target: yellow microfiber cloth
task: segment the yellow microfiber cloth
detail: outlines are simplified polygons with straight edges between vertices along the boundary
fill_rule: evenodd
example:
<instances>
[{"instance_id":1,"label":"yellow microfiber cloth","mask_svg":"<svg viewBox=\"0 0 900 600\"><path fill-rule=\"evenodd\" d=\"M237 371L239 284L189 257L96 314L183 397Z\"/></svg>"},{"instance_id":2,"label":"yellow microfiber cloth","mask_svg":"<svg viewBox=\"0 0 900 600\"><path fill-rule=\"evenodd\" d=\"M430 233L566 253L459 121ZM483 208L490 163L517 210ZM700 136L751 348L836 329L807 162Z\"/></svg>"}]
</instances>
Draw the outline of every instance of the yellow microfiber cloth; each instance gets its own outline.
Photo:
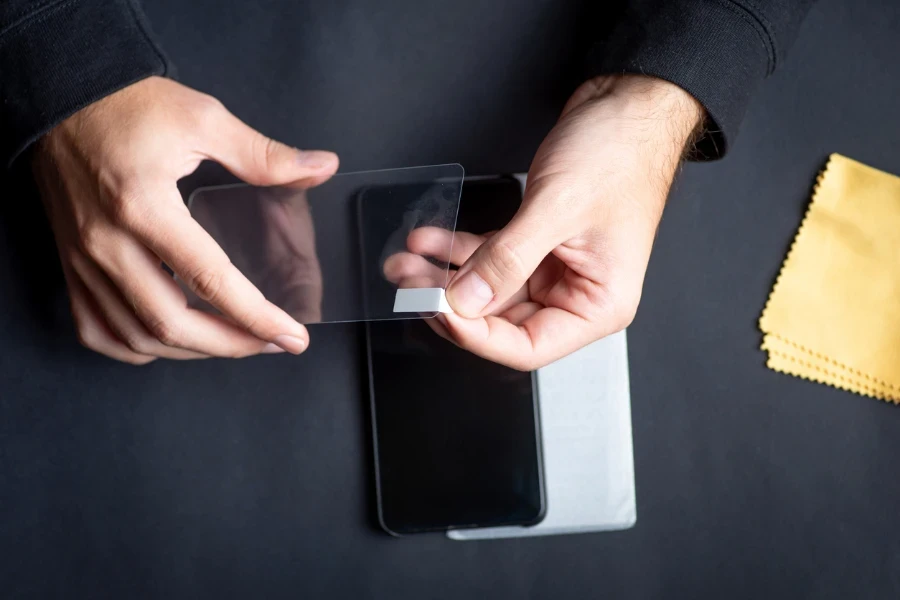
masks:
<instances>
[{"instance_id":1,"label":"yellow microfiber cloth","mask_svg":"<svg viewBox=\"0 0 900 600\"><path fill-rule=\"evenodd\" d=\"M767 366L775 370L880 399L900 402L900 178L834 153L819 178L810 206L781 270L759 322L764 335L762 348L768 352Z\"/></svg>"}]
</instances>

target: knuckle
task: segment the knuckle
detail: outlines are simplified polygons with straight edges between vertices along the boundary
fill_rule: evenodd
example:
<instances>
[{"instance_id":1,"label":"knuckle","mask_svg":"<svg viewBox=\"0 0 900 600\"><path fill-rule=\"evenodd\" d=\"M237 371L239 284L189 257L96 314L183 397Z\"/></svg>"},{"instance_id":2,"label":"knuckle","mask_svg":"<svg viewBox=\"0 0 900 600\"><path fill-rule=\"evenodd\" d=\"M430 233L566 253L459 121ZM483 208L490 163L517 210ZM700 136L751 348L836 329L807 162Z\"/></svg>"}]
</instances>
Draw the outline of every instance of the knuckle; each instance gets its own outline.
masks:
<instances>
[{"instance_id":1,"label":"knuckle","mask_svg":"<svg viewBox=\"0 0 900 600\"><path fill-rule=\"evenodd\" d=\"M103 254L108 244L109 236L107 229L94 220L90 220L80 225L78 229L78 239L81 250L88 256L95 259Z\"/></svg>"},{"instance_id":2,"label":"knuckle","mask_svg":"<svg viewBox=\"0 0 900 600\"><path fill-rule=\"evenodd\" d=\"M147 327L152 336L165 346L178 346L181 339L181 329L177 324L175 320L167 316L150 319L147 324Z\"/></svg>"},{"instance_id":3,"label":"knuckle","mask_svg":"<svg viewBox=\"0 0 900 600\"><path fill-rule=\"evenodd\" d=\"M194 113L200 128L206 130L218 126L222 116L226 111L222 102L218 99L212 96L204 94L199 94L197 98Z\"/></svg>"},{"instance_id":4,"label":"knuckle","mask_svg":"<svg viewBox=\"0 0 900 600\"><path fill-rule=\"evenodd\" d=\"M279 149L279 143L272 139L256 131L253 137L253 150L252 155L256 163L255 167L262 171L268 172L275 164Z\"/></svg>"},{"instance_id":5,"label":"knuckle","mask_svg":"<svg viewBox=\"0 0 900 600\"><path fill-rule=\"evenodd\" d=\"M274 165L280 149L280 144L271 138L266 138L265 145L265 155L266 167L270 168Z\"/></svg>"},{"instance_id":6,"label":"knuckle","mask_svg":"<svg viewBox=\"0 0 900 600\"><path fill-rule=\"evenodd\" d=\"M122 332L118 334L123 343L133 352L144 355L148 355L152 353L152 340L144 333L136 331L130 331L128 332Z\"/></svg>"},{"instance_id":7,"label":"knuckle","mask_svg":"<svg viewBox=\"0 0 900 600\"><path fill-rule=\"evenodd\" d=\"M225 278L221 269L203 267L191 273L187 280L188 287L201 299L215 305L222 294Z\"/></svg>"},{"instance_id":8,"label":"knuckle","mask_svg":"<svg viewBox=\"0 0 900 600\"><path fill-rule=\"evenodd\" d=\"M200 93L198 99L198 100L202 108L214 112L220 112L225 110L224 104L216 97L208 94Z\"/></svg>"},{"instance_id":9,"label":"knuckle","mask_svg":"<svg viewBox=\"0 0 900 600\"><path fill-rule=\"evenodd\" d=\"M237 321L242 327L251 332L256 332L260 327L260 320L256 311L249 311L238 316Z\"/></svg>"},{"instance_id":10,"label":"knuckle","mask_svg":"<svg viewBox=\"0 0 900 600\"><path fill-rule=\"evenodd\" d=\"M523 279L527 278L528 274L526 270L525 264L516 245L507 241L500 241L490 246L489 255L490 263L496 275L502 278Z\"/></svg>"},{"instance_id":11,"label":"knuckle","mask_svg":"<svg viewBox=\"0 0 900 600\"><path fill-rule=\"evenodd\" d=\"M109 217L112 222L127 229L133 228L140 222L144 215L144 197L141 192L132 188L129 188L124 191L116 195L109 206Z\"/></svg>"}]
</instances>

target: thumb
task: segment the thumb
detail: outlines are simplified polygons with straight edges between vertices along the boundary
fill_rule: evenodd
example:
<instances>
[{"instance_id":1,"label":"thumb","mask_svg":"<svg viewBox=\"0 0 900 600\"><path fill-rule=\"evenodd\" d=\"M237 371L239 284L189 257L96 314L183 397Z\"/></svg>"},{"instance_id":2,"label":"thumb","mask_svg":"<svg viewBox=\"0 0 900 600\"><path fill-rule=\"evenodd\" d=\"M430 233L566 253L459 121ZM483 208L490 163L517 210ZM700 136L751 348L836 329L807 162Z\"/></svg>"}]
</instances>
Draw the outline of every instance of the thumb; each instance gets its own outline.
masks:
<instances>
[{"instance_id":1,"label":"thumb","mask_svg":"<svg viewBox=\"0 0 900 600\"><path fill-rule=\"evenodd\" d=\"M282 185L303 181L312 186L322 183L337 171L339 161L337 155L331 152L314 150L300 150L272 139L253 129L226 110L221 119L213 146L205 152L210 158L220 163L240 179L257 186Z\"/></svg>"},{"instance_id":2,"label":"thumb","mask_svg":"<svg viewBox=\"0 0 900 600\"><path fill-rule=\"evenodd\" d=\"M454 311L464 317L475 318L488 314L492 308L505 302L522 287L547 255L556 247L557 243L547 232L542 232L537 219L517 216L508 225L482 244L460 269L448 286L447 299Z\"/></svg>"}]
</instances>

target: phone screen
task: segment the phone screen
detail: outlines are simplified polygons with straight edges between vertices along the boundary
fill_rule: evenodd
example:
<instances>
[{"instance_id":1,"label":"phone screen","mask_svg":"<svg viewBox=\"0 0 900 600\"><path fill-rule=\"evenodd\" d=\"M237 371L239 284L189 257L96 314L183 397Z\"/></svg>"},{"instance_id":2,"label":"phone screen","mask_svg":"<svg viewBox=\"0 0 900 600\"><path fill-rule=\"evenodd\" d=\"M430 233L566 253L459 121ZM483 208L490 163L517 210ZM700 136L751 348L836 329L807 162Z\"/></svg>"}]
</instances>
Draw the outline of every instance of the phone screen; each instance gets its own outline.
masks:
<instances>
[{"instance_id":1,"label":"phone screen","mask_svg":"<svg viewBox=\"0 0 900 600\"><path fill-rule=\"evenodd\" d=\"M533 374L519 372L476 357L437 336L423 320L368 322L370 384L380 519L386 531L399 534L480 526L529 525L539 521L545 511L536 389ZM521 201L521 186L515 179L499 178L465 183L457 229L480 233L504 226Z\"/></svg>"}]
</instances>

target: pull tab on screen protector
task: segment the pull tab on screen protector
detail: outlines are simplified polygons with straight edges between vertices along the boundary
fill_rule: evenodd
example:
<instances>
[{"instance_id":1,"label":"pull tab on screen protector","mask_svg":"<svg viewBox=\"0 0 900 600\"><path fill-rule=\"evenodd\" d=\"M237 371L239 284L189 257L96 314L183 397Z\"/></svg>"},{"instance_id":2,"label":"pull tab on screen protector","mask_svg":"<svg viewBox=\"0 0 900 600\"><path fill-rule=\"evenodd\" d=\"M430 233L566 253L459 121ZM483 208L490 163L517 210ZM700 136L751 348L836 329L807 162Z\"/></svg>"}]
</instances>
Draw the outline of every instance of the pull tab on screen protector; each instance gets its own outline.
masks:
<instances>
[{"instance_id":1,"label":"pull tab on screen protector","mask_svg":"<svg viewBox=\"0 0 900 600\"><path fill-rule=\"evenodd\" d=\"M273 303L304 324L432 317L447 309L444 295L464 173L460 164L340 174L313 188L303 189L289 186L259 187L243 184L201 188L192 193L188 205L192 215L223 249L235 266ZM189 301L192 307L213 312L213 307L189 293Z\"/></svg>"}]
</instances>

